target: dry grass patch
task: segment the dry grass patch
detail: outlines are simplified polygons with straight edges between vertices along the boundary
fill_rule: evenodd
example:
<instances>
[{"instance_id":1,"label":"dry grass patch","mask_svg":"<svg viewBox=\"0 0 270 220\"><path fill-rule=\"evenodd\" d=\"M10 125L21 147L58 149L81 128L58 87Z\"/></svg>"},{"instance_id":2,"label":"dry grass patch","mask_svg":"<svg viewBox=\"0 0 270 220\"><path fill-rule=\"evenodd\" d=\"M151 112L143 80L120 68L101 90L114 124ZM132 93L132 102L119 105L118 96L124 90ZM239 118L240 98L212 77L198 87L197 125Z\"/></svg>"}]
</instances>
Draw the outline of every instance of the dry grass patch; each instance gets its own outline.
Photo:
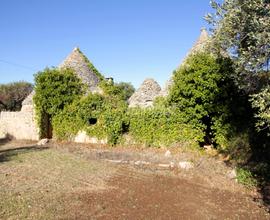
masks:
<instances>
[{"instance_id":1,"label":"dry grass patch","mask_svg":"<svg viewBox=\"0 0 270 220\"><path fill-rule=\"evenodd\" d=\"M54 149L50 149L27 146L27 147L11 149L0 149L0 181L1 185L0 192L0 219L51 219L60 218L63 214L71 211L70 208L79 207L80 203L80 198L75 195L80 194L106 189L105 181L114 173L115 169L111 166L95 161L87 161L73 154L60 152Z\"/></svg>"}]
</instances>

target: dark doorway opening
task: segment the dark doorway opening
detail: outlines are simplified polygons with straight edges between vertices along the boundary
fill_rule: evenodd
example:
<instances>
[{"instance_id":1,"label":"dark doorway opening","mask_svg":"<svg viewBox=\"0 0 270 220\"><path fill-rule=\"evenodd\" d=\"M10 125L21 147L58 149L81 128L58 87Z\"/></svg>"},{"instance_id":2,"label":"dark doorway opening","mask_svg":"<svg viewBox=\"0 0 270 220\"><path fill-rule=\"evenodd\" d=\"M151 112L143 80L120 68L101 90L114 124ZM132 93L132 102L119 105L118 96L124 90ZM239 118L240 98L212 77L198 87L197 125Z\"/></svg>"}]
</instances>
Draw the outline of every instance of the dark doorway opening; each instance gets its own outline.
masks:
<instances>
[{"instance_id":1,"label":"dark doorway opening","mask_svg":"<svg viewBox=\"0 0 270 220\"><path fill-rule=\"evenodd\" d=\"M41 139L42 138L46 138L51 139L53 135L53 130L51 120L51 115L50 115L46 113L43 116L43 126L42 124L43 130Z\"/></svg>"}]
</instances>

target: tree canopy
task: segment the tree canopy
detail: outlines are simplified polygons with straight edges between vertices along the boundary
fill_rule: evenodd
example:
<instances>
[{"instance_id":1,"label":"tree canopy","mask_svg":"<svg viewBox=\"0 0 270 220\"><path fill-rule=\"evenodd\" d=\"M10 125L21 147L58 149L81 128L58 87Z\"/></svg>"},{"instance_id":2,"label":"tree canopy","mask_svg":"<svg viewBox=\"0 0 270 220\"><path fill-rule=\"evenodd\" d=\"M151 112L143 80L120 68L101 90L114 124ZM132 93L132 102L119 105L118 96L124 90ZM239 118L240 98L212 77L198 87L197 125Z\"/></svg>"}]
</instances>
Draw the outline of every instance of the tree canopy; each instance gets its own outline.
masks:
<instances>
[{"instance_id":1,"label":"tree canopy","mask_svg":"<svg viewBox=\"0 0 270 220\"><path fill-rule=\"evenodd\" d=\"M212 24L213 37L212 48L218 53L229 55L234 61L236 68L235 80L240 88L244 88L247 93L252 93L259 90L262 84L269 84L270 54L270 0L225 0L221 5L214 0L212 0L210 5L215 9L215 13L206 15L206 19Z\"/></svg>"},{"instance_id":2,"label":"tree canopy","mask_svg":"<svg viewBox=\"0 0 270 220\"><path fill-rule=\"evenodd\" d=\"M231 76L234 71L230 59L226 58L221 59L207 53L196 53L188 58L185 64L174 73L174 84L170 92L168 101L170 106L174 106L178 109L180 116L187 123L198 129L202 130L204 134L204 139L201 140L202 142L211 143L215 142L222 147L225 147L226 136L231 128L228 124L232 116L231 106L236 92Z\"/></svg>"},{"instance_id":3,"label":"tree canopy","mask_svg":"<svg viewBox=\"0 0 270 220\"><path fill-rule=\"evenodd\" d=\"M22 81L20 82L16 82L5 84L0 84L0 111L19 111L21 108L23 100L28 96L33 89L33 85L32 84L27 82Z\"/></svg>"}]
</instances>

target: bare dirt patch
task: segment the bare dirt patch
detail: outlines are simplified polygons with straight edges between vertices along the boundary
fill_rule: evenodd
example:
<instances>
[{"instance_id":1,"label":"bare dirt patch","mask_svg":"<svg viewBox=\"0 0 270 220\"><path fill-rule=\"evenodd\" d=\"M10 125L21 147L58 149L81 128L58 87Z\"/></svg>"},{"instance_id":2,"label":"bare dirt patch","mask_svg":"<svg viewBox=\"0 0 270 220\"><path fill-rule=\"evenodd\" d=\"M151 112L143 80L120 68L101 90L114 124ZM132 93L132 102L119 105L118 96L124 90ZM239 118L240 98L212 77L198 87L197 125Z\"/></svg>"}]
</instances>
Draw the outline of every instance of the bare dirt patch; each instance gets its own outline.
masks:
<instances>
[{"instance_id":1,"label":"bare dirt patch","mask_svg":"<svg viewBox=\"0 0 270 220\"><path fill-rule=\"evenodd\" d=\"M270 219L269 215L264 207L258 201L258 194L253 190L247 189L225 176L229 170L222 162L209 157L194 153L173 151L173 155L170 159L164 156L164 149L151 149L109 148L98 146L81 145L64 143L64 144L51 143L43 147L37 147L31 142L9 142L0 144L0 219L7 219ZM192 161L195 165L194 169L188 171L177 168L160 168L157 164L180 160ZM133 163L124 164L110 163L107 159L132 161L143 160L148 161L151 165L137 165Z\"/></svg>"},{"instance_id":2,"label":"bare dirt patch","mask_svg":"<svg viewBox=\"0 0 270 220\"><path fill-rule=\"evenodd\" d=\"M91 213L91 216L98 219L269 219L269 216L253 202L251 197L243 192L233 192L226 190L214 188L201 184L201 180L194 178L192 181L170 175L147 173L139 171L122 168L120 174L116 177L112 178L109 182L113 188L99 193L94 193L81 196L87 206L80 210L80 214L84 213L84 209Z\"/></svg>"}]
</instances>

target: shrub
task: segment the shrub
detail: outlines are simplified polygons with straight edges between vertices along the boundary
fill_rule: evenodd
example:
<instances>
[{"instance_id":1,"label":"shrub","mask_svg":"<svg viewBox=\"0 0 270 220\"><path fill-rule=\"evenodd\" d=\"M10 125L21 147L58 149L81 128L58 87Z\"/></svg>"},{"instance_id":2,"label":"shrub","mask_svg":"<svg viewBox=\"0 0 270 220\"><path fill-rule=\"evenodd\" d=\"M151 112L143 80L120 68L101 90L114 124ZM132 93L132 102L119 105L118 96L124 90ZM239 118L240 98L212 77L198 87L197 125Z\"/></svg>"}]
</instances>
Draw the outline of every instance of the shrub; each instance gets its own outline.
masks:
<instances>
[{"instance_id":1,"label":"shrub","mask_svg":"<svg viewBox=\"0 0 270 220\"><path fill-rule=\"evenodd\" d=\"M135 89L134 88L130 83L126 83L122 82L117 84L115 84L112 82L104 80L99 83L99 85L102 89L103 91L103 95L112 100L117 101L121 100L126 102L128 99L133 93Z\"/></svg>"},{"instance_id":2,"label":"shrub","mask_svg":"<svg viewBox=\"0 0 270 220\"><path fill-rule=\"evenodd\" d=\"M233 71L232 64L229 59L218 58L206 53L199 53L189 57L184 65L179 70L174 73L174 83L169 95L168 102L170 106L176 107L182 119L183 123L187 123L193 128L204 132L204 136L202 142L217 144L219 148L226 148L228 145L228 139L235 129L230 122L233 116L231 109L237 93L232 80L230 77Z\"/></svg>"},{"instance_id":3,"label":"shrub","mask_svg":"<svg viewBox=\"0 0 270 220\"><path fill-rule=\"evenodd\" d=\"M257 185L257 181L253 175L251 171L243 168L238 168L237 171L237 181L242 184L248 187L255 187Z\"/></svg>"},{"instance_id":4,"label":"shrub","mask_svg":"<svg viewBox=\"0 0 270 220\"><path fill-rule=\"evenodd\" d=\"M46 69L42 72L40 72L35 75L35 94L33 99L35 104L36 116L40 132L40 137L46 137L47 132L45 127L47 118L50 121L52 117L53 117L62 111L64 108L82 95L84 91L84 87L80 79L75 75L71 69Z\"/></svg>"},{"instance_id":5,"label":"shrub","mask_svg":"<svg viewBox=\"0 0 270 220\"><path fill-rule=\"evenodd\" d=\"M192 145L196 145L197 141L200 139L202 134L200 130L192 128L190 125L184 123L176 112L168 108L157 107L153 108L145 108L147 109L133 108L128 110L128 116L130 124L129 127L129 133L137 143L143 144L147 146L164 146L162 145L168 146L177 144L178 145L189 142L191 146Z\"/></svg>"},{"instance_id":6,"label":"shrub","mask_svg":"<svg viewBox=\"0 0 270 220\"><path fill-rule=\"evenodd\" d=\"M135 91L135 90L134 86L131 83L121 82L114 85L119 88L122 92L121 94L122 98L122 99L127 101L132 95Z\"/></svg>"},{"instance_id":7,"label":"shrub","mask_svg":"<svg viewBox=\"0 0 270 220\"><path fill-rule=\"evenodd\" d=\"M52 122L54 130L54 136L59 139L64 140L69 140L73 138L78 132L78 131L86 129L90 125L89 120L98 118L104 109L103 104L103 98L99 95L96 94L94 95L90 93L88 96L82 98L74 101L73 103L65 107L63 111L62 111L54 117ZM100 125L100 121L99 123L98 119L94 126L96 127ZM101 132L98 137L104 137Z\"/></svg>"}]
</instances>

